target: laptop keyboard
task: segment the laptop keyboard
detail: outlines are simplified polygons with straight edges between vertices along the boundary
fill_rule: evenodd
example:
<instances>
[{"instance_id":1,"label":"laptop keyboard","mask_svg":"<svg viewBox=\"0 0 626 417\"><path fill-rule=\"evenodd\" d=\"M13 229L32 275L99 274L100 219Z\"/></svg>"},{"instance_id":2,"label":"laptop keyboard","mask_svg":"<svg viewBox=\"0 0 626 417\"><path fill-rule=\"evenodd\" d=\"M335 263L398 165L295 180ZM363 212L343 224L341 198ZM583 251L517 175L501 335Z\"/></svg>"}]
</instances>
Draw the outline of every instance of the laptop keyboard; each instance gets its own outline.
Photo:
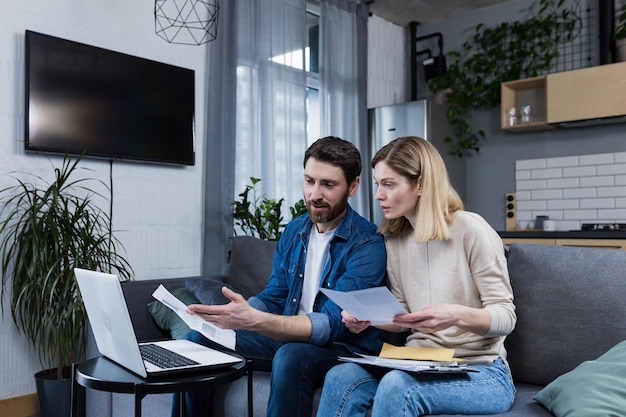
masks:
<instances>
[{"instance_id":1,"label":"laptop keyboard","mask_svg":"<svg viewBox=\"0 0 626 417\"><path fill-rule=\"evenodd\" d=\"M186 357L154 344L143 344L139 345L142 358L146 361L163 369L177 368L192 365L197 365L197 362Z\"/></svg>"}]
</instances>

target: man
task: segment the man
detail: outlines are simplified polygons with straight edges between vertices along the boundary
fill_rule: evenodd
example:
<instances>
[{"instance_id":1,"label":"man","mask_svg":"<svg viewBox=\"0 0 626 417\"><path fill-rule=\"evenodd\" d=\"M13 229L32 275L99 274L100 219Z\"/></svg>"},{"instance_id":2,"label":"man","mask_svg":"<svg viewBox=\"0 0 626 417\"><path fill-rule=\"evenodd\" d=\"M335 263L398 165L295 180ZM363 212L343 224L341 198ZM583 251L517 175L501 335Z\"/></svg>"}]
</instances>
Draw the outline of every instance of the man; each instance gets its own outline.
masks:
<instances>
[{"instance_id":1,"label":"man","mask_svg":"<svg viewBox=\"0 0 626 417\"><path fill-rule=\"evenodd\" d=\"M311 417L313 390L322 385L326 372L337 363L337 356L349 354L355 351L379 353L383 338L381 331L373 327L358 335L349 332L342 322L341 309L319 291L320 287L346 291L385 285L386 253L382 236L377 233L375 226L352 210L347 199L356 192L360 182L361 164L360 153L350 142L334 137L326 137L316 141L305 153L303 192L309 214L291 220L277 245L272 272L268 284L262 292L246 301L243 296L223 287L223 294L232 301L225 305L190 305L187 311L219 326L237 331L236 352L248 358L272 360L271 389L267 413L268 417L287 416ZM191 415L203 415L202 397L206 399L206 392L188 396L187 407ZM188 339L207 345L212 344L196 331L188 335Z\"/></svg>"}]
</instances>

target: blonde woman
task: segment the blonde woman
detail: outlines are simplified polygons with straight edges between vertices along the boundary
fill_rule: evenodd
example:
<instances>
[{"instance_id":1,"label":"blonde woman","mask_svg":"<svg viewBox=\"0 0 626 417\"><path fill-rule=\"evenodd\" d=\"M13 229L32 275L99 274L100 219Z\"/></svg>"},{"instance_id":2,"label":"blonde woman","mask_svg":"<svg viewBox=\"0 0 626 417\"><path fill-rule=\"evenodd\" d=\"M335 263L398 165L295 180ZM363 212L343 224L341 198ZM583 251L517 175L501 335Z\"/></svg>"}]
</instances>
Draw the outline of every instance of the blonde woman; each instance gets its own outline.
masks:
<instances>
[{"instance_id":1,"label":"blonde woman","mask_svg":"<svg viewBox=\"0 0 626 417\"><path fill-rule=\"evenodd\" d=\"M429 142L417 137L401 137L378 150L373 160L374 177L378 187L376 195L384 216L379 229L384 235L388 255L387 268L392 292L410 313L395 316L393 325L382 326L385 330L399 332L411 329L405 345L455 349L455 355L477 368L481 372L454 374L420 374L362 366L350 363L335 366L326 376L318 417L345 416L365 416L371 406L373 417L403 416L418 416L432 414L489 414L506 412L513 402L515 390L506 360L504 339L514 328L516 321L515 309L502 242L497 234L480 215L463 210L463 203L451 185L442 157ZM369 327L371 322L360 321L343 311L343 322L351 332L358 333Z\"/></svg>"}]
</instances>

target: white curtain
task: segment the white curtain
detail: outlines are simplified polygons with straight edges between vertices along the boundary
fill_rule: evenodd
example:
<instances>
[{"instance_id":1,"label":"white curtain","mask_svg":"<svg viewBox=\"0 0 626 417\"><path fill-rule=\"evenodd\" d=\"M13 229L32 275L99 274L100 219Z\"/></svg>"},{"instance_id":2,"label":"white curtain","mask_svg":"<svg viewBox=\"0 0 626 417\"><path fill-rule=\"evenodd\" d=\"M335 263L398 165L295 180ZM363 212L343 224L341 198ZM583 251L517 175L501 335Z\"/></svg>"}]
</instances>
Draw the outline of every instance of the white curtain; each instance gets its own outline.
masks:
<instances>
[{"instance_id":1,"label":"white curtain","mask_svg":"<svg viewBox=\"0 0 626 417\"><path fill-rule=\"evenodd\" d=\"M258 190L268 198L285 199L283 214L286 219L290 216L287 208L302 198L302 159L307 146L306 127L306 74L302 64L306 40L306 0L228 0L220 2L217 39L208 44L207 122L205 165L205 216L203 274L223 273L227 268L228 237L232 236L232 203L249 182L250 177L261 178ZM364 156L363 185L359 197L350 202L362 215L368 216L365 187L371 175L367 141L366 76L366 37L367 7L343 0L323 1L320 6L321 58L320 76L322 103L322 135L336 135L357 144Z\"/></svg>"},{"instance_id":2,"label":"white curtain","mask_svg":"<svg viewBox=\"0 0 626 417\"><path fill-rule=\"evenodd\" d=\"M366 5L346 0L320 0L320 89L322 136L331 135L338 136L355 144L361 152L363 163L360 189L350 202L354 209L365 217L369 219L370 205L371 170L370 166L371 154L368 136L366 89L367 63L367 29L368 9Z\"/></svg>"},{"instance_id":3,"label":"white curtain","mask_svg":"<svg viewBox=\"0 0 626 417\"><path fill-rule=\"evenodd\" d=\"M287 218L289 214L286 208L302 198L302 176L293 173L301 173L302 160L306 147L306 75L303 64L306 41L306 2L302 0L237 0L238 26L237 40L238 62L237 68L236 147L235 194L242 192L250 177L261 178L260 189L268 198L285 198L283 215Z\"/></svg>"}]
</instances>

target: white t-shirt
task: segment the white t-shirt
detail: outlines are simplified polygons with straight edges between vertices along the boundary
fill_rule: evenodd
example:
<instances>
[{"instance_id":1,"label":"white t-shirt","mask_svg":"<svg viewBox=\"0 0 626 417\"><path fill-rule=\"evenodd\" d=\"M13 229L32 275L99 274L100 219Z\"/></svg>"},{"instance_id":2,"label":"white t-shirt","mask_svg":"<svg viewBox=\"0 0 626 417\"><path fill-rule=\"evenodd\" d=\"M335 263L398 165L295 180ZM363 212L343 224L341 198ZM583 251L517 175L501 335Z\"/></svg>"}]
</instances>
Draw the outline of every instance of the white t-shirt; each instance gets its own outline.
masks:
<instances>
[{"instance_id":1,"label":"white t-shirt","mask_svg":"<svg viewBox=\"0 0 626 417\"><path fill-rule=\"evenodd\" d=\"M334 235L336 229L323 233L318 232L316 225L313 225L311 230L308 245L302 294L298 309L298 314L306 314L312 312L315 299L319 290L322 270L328 259L329 242Z\"/></svg>"}]
</instances>

